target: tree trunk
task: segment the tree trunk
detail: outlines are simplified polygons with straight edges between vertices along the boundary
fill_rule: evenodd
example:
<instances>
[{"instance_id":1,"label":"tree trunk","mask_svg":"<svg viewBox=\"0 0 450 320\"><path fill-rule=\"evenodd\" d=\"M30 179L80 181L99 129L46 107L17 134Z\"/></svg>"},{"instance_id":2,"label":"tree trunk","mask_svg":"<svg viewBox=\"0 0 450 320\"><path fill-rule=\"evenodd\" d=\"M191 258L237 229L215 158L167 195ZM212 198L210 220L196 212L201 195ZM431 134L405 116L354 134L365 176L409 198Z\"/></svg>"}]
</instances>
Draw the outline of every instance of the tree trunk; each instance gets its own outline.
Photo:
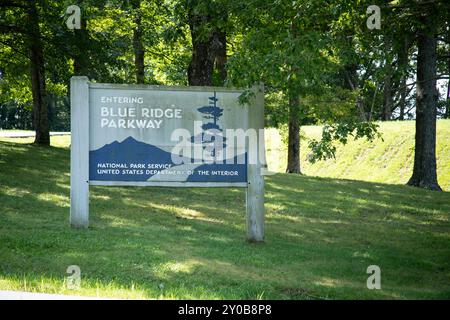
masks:
<instances>
[{"instance_id":1,"label":"tree trunk","mask_svg":"<svg viewBox=\"0 0 450 320\"><path fill-rule=\"evenodd\" d=\"M406 107L406 99L408 90L407 86L408 70L408 60L410 44L409 38L406 34L403 39L400 50L399 55L399 67L401 71L400 91L399 112L399 120L404 120Z\"/></svg>"},{"instance_id":2,"label":"tree trunk","mask_svg":"<svg viewBox=\"0 0 450 320\"><path fill-rule=\"evenodd\" d=\"M449 119L450 117L450 80L449 78L447 85L447 93L446 102L446 106L443 118L445 119ZM449 58L447 64L448 68L448 72L450 75L450 58Z\"/></svg>"},{"instance_id":3,"label":"tree trunk","mask_svg":"<svg viewBox=\"0 0 450 320\"><path fill-rule=\"evenodd\" d=\"M226 31L225 27L219 27L216 25L225 25L227 21L228 17L226 10L221 6L209 1L206 11L201 1L193 1L187 8L188 23L190 28L192 44L192 58L188 68L188 85L213 86L215 81L213 75L216 66L219 76L219 81L221 85L225 82L227 75L225 67L227 61L226 38Z\"/></svg>"},{"instance_id":4,"label":"tree trunk","mask_svg":"<svg viewBox=\"0 0 450 320\"><path fill-rule=\"evenodd\" d=\"M137 84L144 84L145 80L145 66L144 62L145 56L145 50L142 39L142 19L140 10L141 2L140 0L133 0L132 4L134 11L134 16L133 21L135 25L133 32L133 42L132 40L134 53L135 75Z\"/></svg>"},{"instance_id":5,"label":"tree trunk","mask_svg":"<svg viewBox=\"0 0 450 320\"><path fill-rule=\"evenodd\" d=\"M346 49L343 53L344 54L343 58L345 62L346 61L343 67L341 75L342 77L342 87L350 91L357 91L359 88L359 83L360 81L358 73L359 66L357 58L358 58L354 44L352 39L355 37L355 30L352 28L346 28L343 33ZM367 121L368 117L365 110L365 105L360 93L359 93L357 97L356 103L356 107L360 121Z\"/></svg>"},{"instance_id":6,"label":"tree trunk","mask_svg":"<svg viewBox=\"0 0 450 320\"><path fill-rule=\"evenodd\" d=\"M390 39L385 39L385 48L386 58L385 73L384 84L383 101L383 105L382 120L387 121L391 119L392 109L393 105L392 82L393 71L392 68L392 60L390 56L390 52L392 51L392 44Z\"/></svg>"},{"instance_id":7,"label":"tree trunk","mask_svg":"<svg viewBox=\"0 0 450 320\"><path fill-rule=\"evenodd\" d=\"M196 13L191 9L188 14L188 18L192 41L192 58L188 68L188 79L189 85L208 86L212 86L212 78L215 56L211 47L214 38L211 33L207 35L202 34L202 28L210 21L210 17L206 14Z\"/></svg>"},{"instance_id":8,"label":"tree trunk","mask_svg":"<svg viewBox=\"0 0 450 320\"><path fill-rule=\"evenodd\" d=\"M436 86L436 48L437 44L436 35L436 23L430 14L422 16L422 21L423 29L419 30L418 35L417 81L416 98L416 121L415 144L415 152L413 173L407 185L410 185L435 190L441 190L437 180L436 163L436 121L438 92Z\"/></svg>"},{"instance_id":9,"label":"tree trunk","mask_svg":"<svg viewBox=\"0 0 450 320\"><path fill-rule=\"evenodd\" d=\"M450 79L448 79L447 88L447 93L445 109L443 117L445 119L449 119L450 117ZM447 44L450 44L450 22L448 22L447 25ZM450 57L448 57L447 62L447 71L450 76Z\"/></svg>"},{"instance_id":10,"label":"tree trunk","mask_svg":"<svg viewBox=\"0 0 450 320\"><path fill-rule=\"evenodd\" d=\"M227 76L226 64L227 60L226 36L226 33L222 31L217 31L215 36L216 36L217 41L216 50L216 55L215 64L219 74L219 78L222 86L225 83Z\"/></svg>"},{"instance_id":11,"label":"tree trunk","mask_svg":"<svg viewBox=\"0 0 450 320\"><path fill-rule=\"evenodd\" d=\"M89 45L89 39L87 31L87 20L84 18L81 19L80 29L74 29L76 45L75 53L73 54L74 66L74 75L79 76L90 76L89 71L89 55L87 52ZM84 0L79 0L77 4L81 6Z\"/></svg>"},{"instance_id":12,"label":"tree trunk","mask_svg":"<svg viewBox=\"0 0 450 320\"><path fill-rule=\"evenodd\" d=\"M343 86L345 89L354 91L358 89L358 73L357 75L358 65L356 64L349 64L344 67L344 84ZM367 121L367 116L365 111L364 104L362 100L360 95L358 95L356 103L356 107L358 111L359 115L359 119L362 121Z\"/></svg>"},{"instance_id":13,"label":"tree trunk","mask_svg":"<svg viewBox=\"0 0 450 320\"><path fill-rule=\"evenodd\" d=\"M50 143L48 113L45 83L45 74L43 50L39 25L39 18L35 0L30 5L27 15L29 30L29 46L30 74L32 87L33 107L33 120L36 133L34 143L41 145L49 145Z\"/></svg>"},{"instance_id":14,"label":"tree trunk","mask_svg":"<svg viewBox=\"0 0 450 320\"><path fill-rule=\"evenodd\" d=\"M449 119L450 117L450 79L448 80L447 89L446 107L446 108L444 116L445 119ZM449 74L450 72L450 68L449 69ZM450 66L450 62L449 65Z\"/></svg>"},{"instance_id":15,"label":"tree trunk","mask_svg":"<svg viewBox=\"0 0 450 320\"><path fill-rule=\"evenodd\" d=\"M393 102L392 87L392 73L385 75L385 80L383 96L383 109L382 120L385 121L389 121L391 118Z\"/></svg>"},{"instance_id":16,"label":"tree trunk","mask_svg":"<svg viewBox=\"0 0 450 320\"><path fill-rule=\"evenodd\" d=\"M287 166L286 173L296 173L301 174L300 161L300 127L299 118L300 100L299 95L290 95L289 102L289 120L288 129L289 127L288 136L288 155Z\"/></svg>"}]
</instances>

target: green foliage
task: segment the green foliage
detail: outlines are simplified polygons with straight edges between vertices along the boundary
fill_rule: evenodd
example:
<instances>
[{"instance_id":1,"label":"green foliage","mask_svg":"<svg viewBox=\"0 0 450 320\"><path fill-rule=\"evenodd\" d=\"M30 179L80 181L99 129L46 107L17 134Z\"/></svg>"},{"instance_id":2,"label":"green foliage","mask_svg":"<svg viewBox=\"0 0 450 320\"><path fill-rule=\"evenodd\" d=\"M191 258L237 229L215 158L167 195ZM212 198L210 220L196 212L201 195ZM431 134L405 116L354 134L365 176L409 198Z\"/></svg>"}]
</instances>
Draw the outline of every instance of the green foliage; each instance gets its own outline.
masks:
<instances>
[{"instance_id":1,"label":"green foliage","mask_svg":"<svg viewBox=\"0 0 450 320\"><path fill-rule=\"evenodd\" d=\"M298 121L301 125L326 124L325 140L313 142L316 158L332 157L334 152L331 142L353 132L355 137L365 136L370 139L376 135L376 125L365 123L383 118L383 90L387 78L391 78L393 103L390 107L393 119L398 118L402 107L406 118L415 118L415 89L412 81L415 71L415 35L420 25L420 13L432 5L437 7L433 12L439 25L438 74L449 74L446 55L449 51L448 5L444 0L433 3L421 3L411 0L391 2L364 0L333 0L325 3L312 0L253 0L249 1L225 0L127 0L95 0L63 1L37 1L44 48L47 90L52 99L49 103L56 109L51 112L50 122L52 127L68 130L68 85L70 77L75 74L82 74L97 82L135 83L133 33L137 27L136 18L140 16L145 60L145 84L187 85L187 71L192 55L192 42L188 16L195 15L203 22L198 24L200 38L208 36L212 30L224 30L227 41L227 85L248 88L262 81L266 91L266 122L268 126L280 127L288 122L290 98L300 96ZM21 110L31 110L31 99L27 38L26 11L19 6L2 6L0 13L0 34L0 105L4 114L22 115ZM65 25L65 8L71 4L77 4L82 8L83 30L68 30ZM368 30L366 26L367 7L373 4L380 5L382 10L382 30ZM445 116L448 103L442 95L439 102L439 116ZM216 68L212 83L222 85ZM30 125L30 115L23 113L25 118L18 122ZM252 96L249 90L242 97L242 102ZM406 63L401 61L401 52L406 52ZM404 87L406 96L403 103L401 98ZM13 3L26 4L24 0L18 0ZM7 127L4 116L2 127Z\"/></svg>"},{"instance_id":2,"label":"green foliage","mask_svg":"<svg viewBox=\"0 0 450 320\"><path fill-rule=\"evenodd\" d=\"M69 130L68 113L68 86L70 77L75 74L88 76L92 81L120 83L134 82L134 68L132 44L132 37L135 26L133 18L138 14L142 17L143 40L146 51L145 74L146 83L155 84L186 84L186 68L189 55L187 40L169 44L164 37L164 32L174 24L168 11L169 4L158 1L138 1L141 7L137 10L127 1L82 0L84 1L52 1L38 2L38 6L44 52L46 83L47 90L50 97L49 108L58 108L50 111L50 125L52 130L58 129ZM18 115L23 108L31 108L31 91L29 74L28 43L27 32L8 32L0 34L0 105L4 110L2 114L11 113ZM7 6L5 11L2 5L0 13L0 27L13 26L19 30L26 30L25 13L21 1L17 1L21 6ZM78 4L82 11L82 30L68 30L65 24L65 9L72 4ZM14 128L17 124L5 122L10 118L2 117L2 128ZM28 124L23 128L31 129L30 117L21 121ZM5 111L15 107L17 111Z\"/></svg>"},{"instance_id":3,"label":"green foliage","mask_svg":"<svg viewBox=\"0 0 450 320\"><path fill-rule=\"evenodd\" d=\"M353 137L355 139L365 138L369 141L373 141L376 137L381 138L381 133L377 132L378 124L371 122L340 122L336 123L323 125L321 140L319 141L312 139L309 143L309 147L312 152L312 154L309 160L313 163L319 160L325 160L330 158L334 158L337 148L333 141L336 141L345 145L347 143L349 136Z\"/></svg>"},{"instance_id":4,"label":"green foliage","mask_svg":"<svg viewBox=\"0 0 450 320\"><path fill-rule=\"evenodd\" d=\"M342 70L359 58L358 52L353 50L353 44L346 36L358 20L356 29L364 21L361 10L353 8L351 1L318 5L316 1L281 1L265 2L253 1L236 13L243 24L245 31L238 40L237 49L228 62L229 83L241 87L249 86L259 81L264 81L267 101L266 113L267 125L279 127L288 122L290 97L300 96L300 102L298 120L300 125L315 124L327 124L322 141L313 143L314 160L333 156L334 150L332 143L334 139L344 140L355 131L354 138L366 137L371 140L376 134L376 125L361 120L356 109L357 102L365 101L371 83L361 89L356 82L352 88L342 85Z\"/></svg>"}]
</instances>

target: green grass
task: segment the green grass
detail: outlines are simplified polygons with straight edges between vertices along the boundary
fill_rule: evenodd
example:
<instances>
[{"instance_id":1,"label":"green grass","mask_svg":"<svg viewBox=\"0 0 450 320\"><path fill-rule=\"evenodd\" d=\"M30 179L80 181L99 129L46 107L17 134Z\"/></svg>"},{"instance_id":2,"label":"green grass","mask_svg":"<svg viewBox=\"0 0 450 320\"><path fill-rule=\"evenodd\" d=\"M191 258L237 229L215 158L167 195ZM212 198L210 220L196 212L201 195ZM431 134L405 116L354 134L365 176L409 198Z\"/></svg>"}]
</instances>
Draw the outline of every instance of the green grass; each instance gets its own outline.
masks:
<instances>
[{"instance_id":1,"label":"green grass","mask_svg":"<svg viewBox=\"0 0 450 320\"><path fill-rule=\"evenodd\" d=\"M266 178L266 243L257 245L245 242L244 190L238 189L196 189L120 187L91 187L91 227L87 230L76 230L69 227L69 137L52 137L53 147L40 148L27 144L33 139L3 139L0 143L0 290L18 290L122 298L303 299L361 299L450 298L450 193L428 191L405 186L369 182L280 174ZM382 290L367 290L366 285L366 268L371 264L379 265L382 273ZM66 270L69 265L80 265L82 276L81 290L67 290L65 284Z\"/></svg>"},{"instance_id":2,"label":"green grass","mask_svg":"<svg viewBox=\"0 0 450 320\"><path fill-rule=\"evenodd\" d=\"M315 126L308 126L302 127L302 132L306 138L301 141L301 158L302 172L310 176L361 180L373 182L380 182L394 184L405 184L411 176L413 169L415 121L402 121L400 122L380 122L379 130L382 134L383 142L380 138L370 142L364 140L351 140L345 145L337 144L336 158L311 164L306 160L310 151L307 147L308 139L320 138L322 128ZM443 190L450 191L450 120L437 120L437 147L436 147L438 180ZM286 168L286 147L280 141L280 135L276 129L269 129L267 135L268 162L271 170L279 172L284 172Z\"/></svg>"}]
</instances>

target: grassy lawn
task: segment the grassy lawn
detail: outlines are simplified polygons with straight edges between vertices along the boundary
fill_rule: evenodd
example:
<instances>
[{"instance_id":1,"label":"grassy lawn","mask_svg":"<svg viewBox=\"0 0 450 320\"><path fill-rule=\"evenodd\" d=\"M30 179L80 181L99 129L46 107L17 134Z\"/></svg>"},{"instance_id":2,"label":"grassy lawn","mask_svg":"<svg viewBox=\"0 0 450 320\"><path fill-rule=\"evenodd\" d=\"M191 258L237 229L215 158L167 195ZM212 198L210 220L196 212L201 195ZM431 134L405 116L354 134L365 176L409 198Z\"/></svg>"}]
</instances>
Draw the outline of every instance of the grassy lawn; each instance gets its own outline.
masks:
<instances>
[{"instance_id":1,"label":"grassy lawn","mask_svg":"<svg viewBox=\"0 0 450 320\"><path fill-rule=\"evenodd\" d=\"M69 227L69 137L52 137L52 148L38 148L28 144L32 139L0 139L0 290L18 290L124 298L303 299L450 298L450 192L439 193L404 186L369 182L280 174L266 178L266 243L257 245L245 242L245 226L244 191L239 189L195 189L119 187L91 187L91 227L87 230L74 230ZM65 285L66 268L70 265L80 265L82 278L81 290L68 290ZM366 268L373 264L381 266L382 290L367 290L366 285Z\"/></svg>"}]
</instances>

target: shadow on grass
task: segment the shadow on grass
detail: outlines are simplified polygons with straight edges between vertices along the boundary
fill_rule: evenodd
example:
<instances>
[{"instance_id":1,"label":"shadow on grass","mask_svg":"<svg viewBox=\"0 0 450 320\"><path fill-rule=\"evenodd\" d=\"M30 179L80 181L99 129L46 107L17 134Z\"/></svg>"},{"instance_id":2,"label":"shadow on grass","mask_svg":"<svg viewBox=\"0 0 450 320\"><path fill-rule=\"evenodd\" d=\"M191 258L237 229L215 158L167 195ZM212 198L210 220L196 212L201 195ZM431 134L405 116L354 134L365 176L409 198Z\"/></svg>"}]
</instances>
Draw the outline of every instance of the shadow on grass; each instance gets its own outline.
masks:
<instances>
[{"instance_id":1,"label":"shadow on grass","mask_svg":"<svg viewBox=\"0 0 450 320\"><path fill-rule=\"evenodd\" d=\"M449 298L450 252L449 193L439 193L396 185L289 175L277 175L266 178L266 244L259 246L245 242L245 195L243 189L107 187L91 187L91 227L87 230L74 230L69 227L69 153L67 149L36 147L11 143L0 143L0 279L9 280L23 289L22 279L27 279L30 290L42 288L39 279L52 279L47 290L62 291L67 265L80 265L85 290L99 287L101 295L120 294L112 289L122 288L128 292L137 287L143 292L143 297L204 298L266 298L297 299L322 298ZM382 290L376 291L366 289L366 267L372 264L380 265L382 272Z\"/></svg>"}]
</instances>

